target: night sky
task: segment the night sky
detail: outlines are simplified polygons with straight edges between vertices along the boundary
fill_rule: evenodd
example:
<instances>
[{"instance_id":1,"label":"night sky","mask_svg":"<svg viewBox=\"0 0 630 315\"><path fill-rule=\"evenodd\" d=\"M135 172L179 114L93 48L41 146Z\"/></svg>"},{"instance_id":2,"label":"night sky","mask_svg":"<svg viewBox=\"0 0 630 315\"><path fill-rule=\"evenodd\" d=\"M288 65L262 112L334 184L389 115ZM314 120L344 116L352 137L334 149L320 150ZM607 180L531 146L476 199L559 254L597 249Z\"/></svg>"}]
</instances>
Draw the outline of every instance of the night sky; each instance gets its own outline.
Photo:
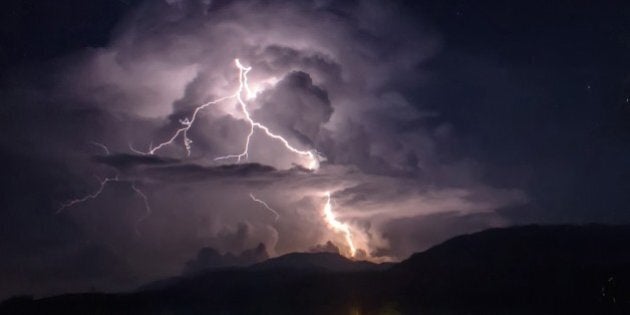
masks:
<instances>
[{"instance_id":1,"label":"night sky","mask_svg":"<svg viewBox=\"0 0 630 315\"><path fill-rule=\"evenodd\" d=\"M398 261L453 236L489 228L536 223L630 224L630 2L616 1L588 5L567 1L403 1L202 1L62 0L58 1L11 1L0 11L0 160L4 168L0 183L0 298L23 293L46 295L74 291L128 289L149 281L181 273L205 246L237 254L262 244L271 257L296 251L332 250L351 257L348 233L357 249L354 258L376 261ZM239 70L233 59L252 69L247 74L254 96L244 97L253 119L284 139L292 148L318 156L319 168L310 167L308 155L295 153L256 127L246 159L215 159L242 152L250 127L236 97L203 108L189 130L190 156L182 135L153 153L148 151L172 137L201 104L234 94L239 87ZM326 218L327 191L335 218L348 232L329 223Z\"/></svg>"}]
</instances>

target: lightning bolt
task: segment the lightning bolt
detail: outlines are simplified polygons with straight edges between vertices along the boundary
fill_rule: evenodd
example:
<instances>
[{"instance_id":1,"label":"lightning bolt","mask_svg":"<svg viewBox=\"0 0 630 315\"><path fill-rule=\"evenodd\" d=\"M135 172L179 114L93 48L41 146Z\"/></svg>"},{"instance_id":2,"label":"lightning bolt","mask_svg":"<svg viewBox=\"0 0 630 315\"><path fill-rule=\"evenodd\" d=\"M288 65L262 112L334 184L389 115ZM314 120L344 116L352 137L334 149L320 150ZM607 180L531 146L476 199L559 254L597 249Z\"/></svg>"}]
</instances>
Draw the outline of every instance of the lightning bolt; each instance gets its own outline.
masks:
<instances>
[{"instance_id":1,"label":"lightning bolt","mask_svg":"<svg viewBox=\"0 0 630 315\"><path fill-rule=\"evenodd\" d=\"M100 148L104 151L105 155L110 155L110 151L109 151L108 147L101 143L93 141L92 141L89 143Z\"/></svg>"},{"instance_id":2,"label":"lightning bolt","mask_svg":"<svg viewBox=\"0 0 630 315\"><path fill-rule=\"evenodd\" d=\"M312 170L315 170L319 168L319 161L320 157L318 153L313 150L300 150L290 145L290 144L286 139L279 135L275 134L267 127L260 123L253 120L246 104L242 97L243 91L245 91L250 98L256 95L249 89L247 74L253 68L243 66L238 59L235 59L235 63L239 70L239 88L235 96L245 116L246 121L250 124L250 129L246 139L244 148L241 153L228 155L215 158L215 160L234 159L238 162L248 158L250 142L256 128L260 129L269 137L279 141L290 151L299 155L307 157L309 161L307 167Z\"/></svg>"},{"instance_id":3,"label":"lightning bolt","mask_svg":"<svg viewBox=\"0 0 630 315\"><path fill-rule=\"evenodd\" d=\"M324 218L327 223L329 227L338 232L342 232L344 234L345 238L347 244L350 249L350 253L353 258L357 250L355 246L353 241L352 234L350 226L346 223L341 223L336 217L332 210L331 200L331 196L330 192L326 192L327 200L323 210Z\"/></svg>"},{"instance_id":4,"label":"lightning bolt","mask_svg":"<svg viewBox=\"0 0 630 315\"><path fill-rule=\"evenodd\" d=\"M248 158L251 139L256 129L260 129L269 137L282 143L286 149L298 155L306 157L308 160L307 168L311 170L315 170L319 168L319 161L324 158L316 150L301 150L294 147L283 137L274 133L266 126L252 119L247 105L242 96L245 92L248 98L254 98L256 94L249 87L247 75L253 68L243 66L239 60L235 58L235 64L239 71L239 86L236 92L232 95L226 96L203 104L195 108L191 117L178 120L183 127L176 130L174 134L167 140L155 146L151 144L149 150L144 152L134 149L130 144L130 149L136 153L153 155L159 150L167 146L173 144L181 135L186 151L188 157L191 153L191 145L193 142L188 136L188 132L195 122L199 112L209 106L215 104L231 99L236 99L250 127L245 142L243 150L241 153L222 156L215 158L215 161L234 159L237 163Z\"/></svg>"},{"instance_id":5,"label":"lightning bolt","mask_svg":"<svg viewBox=\"0 0 630 315\"><path fill-rule=\"evenodd\" d=\"M152 212L147 195L141 190L137 187L135 182L131 182L131 187L137 195L141 197L143 201L144 205L146 211L144 216L139 219L136 224L136 231L138 234L138 227L139 223L140 223L150 216Z\"/></svg>"},{"instance_id":6,"label":"lightning bolt","mask_svg":"<svg viewBox=\"0 0 630 315\"><path fill-rule=\"evenodd\" d=\"M93 176L99 181L99 185L96 191L79 198L72 199L65 202L59 207L55 213L58 214L66 209L85 202L98 198L102 193L108 184L112 182L122 182L129 183L132 190L142 199L145 210L145 215L137 221L135 229L137 234L140 234L138 228L138 224L150 216L152 212L147 195L140 189L136 185L135 181L120 178L117 173L114 177L107 177L102 180L96 176ZM110 154L108 147L101 143L92 141L90 143L103 149L106 155Z\"/></svg>"},{"instance_id":7,"label":"lightning bolt","mask_svg":"<svg viewBox=\"0 0 630 315\"><path fill-rule=\"evenodd\" d=\"M168 145L172 144L182 134L185 149L189 157L191 153L191 145L193 142L188 136L188 132L193 125L200 111L211 105L213 105L235 97L235 95L231 95L208 102L196 107L191 117L178 120L183 127L177 129L175 133L166 141L154 146L151 144L149 149L146 153L135 149L130 145L130 148L136 153L152 155L157 151L163 148Z\"/></svg>"},{"instance_id":8,"label":"lightning bolt","mask_svg":"<svg viewBox=\"0 0 630 315\"><path fill-rule=\"evenodd\" d=\"M151 143L148 150L144 152L136 149L129 143L130 150L136 153L144 155L154 155L160 150L176 142L181 136L187 157L191 155L193 141L189 137L188 133L196 121L200 112L208 107L231 99L236 100L244 116L245 121L249 124L249 131L244 141L243 150L239 153L216 157L214 161L233 160L237 163L248 159L251 140L254 134L258 130L262 131L266 136L281 143L287 150L302 157L306 158L308 162L306 167L311 170L317 170L325 157L315 150L301 150L291 145L287 139L271 131L268 127L253 119L243 96L245 94L247 99L255 98L256 94L249 86L247 74L251 71L253 67L246 67L236 58L235 64L239 71L239 86L235 93L200 105L195 108L191 116L179 120L181 126L165 141L155 146ZM131 188L143 201L146 213L138 222L139 223L149 217L152 212L147 195L137 187L134 181L120 179L117 174L115 177L108 177L99 181L99 186L96 191L83 197L70 200L61 205L57 212L58 214L63 210L99 197L109 183L114 182L128 182ZM337 232L343 233L352 258L356 255L357 250L354 243L351 228L347 223L340 222L336 217L332 209L330 192L326 192L327 200L323 210L324 219L330 228ZM275 221L279 220L280 216L278 212L272 208L264 201L257 198L250 192L250 198L255 202L260 204L275 215ZM110 154L109 149L101 143L91 142L96 146L102 148L106 155Z\"/></svg>"},{"instance_id":9,"label":"lightning bolt","mask_svg":"<svg viewBox=\"0 0 630 315\"><path fill-rule=\"evenodd\" d=\"M275 215L275 221L278 221L280 217L279 213L268 205L266 202L257 198L251 193L250 192L250 197L253 201L258 203L264 206L264 207Z\"/></svg>"},{"instance_id":10,"label":"lightning bolt","mask_svg":"<svg viewBox=\"0 0 630 315\"><path fill-rule=\"evenodd\" d=\"M107 177L102 180L98 178L99 182L99 186L97 190L80 198L72 199L64 203L57 209L56 214L60 213L66 209L85 202L98 198L102 193L108 184L114 182L120 182L129 183L131 188L136 195L137 195L142 199L145 210L145 215L136 222L135 230L137 234L140 234L138 229L138 225L144 220L149 217L152 212L147 195L140 189L136 186L136 182L129 180L120 179L118 175L112 177Z\"/></svg>"},{"instance_id":11,"label":"lightning bolt","mask_svg":"<svg viewBox=\"0 0 630 315\"><path fill-rule=\"evenodd\" d=\"M114 177L108 177L102 180L98 180L100 184L98 189L93 193L80 198L72 199L64 203L57 209L56 214L58 214L65 209L81 203L85 202L89 200L96 199L103 191L106 186L109 182L119 182L120 180L117 175Z\"/></svg>"}]
</instances>

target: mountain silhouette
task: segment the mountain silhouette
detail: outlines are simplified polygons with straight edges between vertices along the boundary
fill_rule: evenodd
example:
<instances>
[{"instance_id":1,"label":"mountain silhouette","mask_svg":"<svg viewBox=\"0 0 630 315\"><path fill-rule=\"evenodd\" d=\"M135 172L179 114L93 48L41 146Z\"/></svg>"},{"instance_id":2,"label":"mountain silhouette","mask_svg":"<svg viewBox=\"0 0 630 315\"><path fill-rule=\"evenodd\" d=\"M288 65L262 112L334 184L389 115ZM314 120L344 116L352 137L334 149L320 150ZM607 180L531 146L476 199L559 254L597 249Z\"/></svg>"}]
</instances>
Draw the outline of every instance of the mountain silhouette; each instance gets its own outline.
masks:
<instances>
[{"instance_id":1,"label":"mountain silhouette","mask_svg":"<svg viewBox=\"0 0 630 315\"><path fill-rule=\"evenodd\" d=\"M487 230L477 233L455 237L424 252L415 254L399 264L377 264L350 260L333 253L293 253L250 265L206 269L171 279L158 287L144 287L135 292L115 294L86 293L64 295L40 299L18 297L2 302L0 313L7 314L214 314L630 314L630 226L587 225L583 226L528 226Z\"/></svg>"},{"instance_id":2,"label":"mountain silhouette","mask_svg":"<svg viewBox=\"0 0 630 315\"><path fill-rule=\"evenodd\" d=\"M319 253L292 253L270 259L254 265L250 269L257 270L282 270L291 269L303 271L341 272L351 272L377 270L385 270L393 264L377 264L366 261L353 261L335 253L323 252Z\"/></svg>"},{"instance_id":3,"label":"mountain silhouette","mask_svg":"<svg viewBox=\"0 0 630 315\"><path fill-rule=\"evenodd\" d=\"M223 254L219 253L216 249L209 247L202 248L198 253L196 258L187 262L184 271L185 274L194 273L206 270L227 267L246 266L267 260L269 257L268 253L264 244L260 243L257 247L243 251L243 252L237 255L228 252Z\"/></svg>"},{"instance_id":4,"label":"mountain silhouette","mask_svg":"<svg viewBox=\"0 0 630 315\"><path fill-rule=\"evenodd\" d=\"M587 226L529 226L513 228L492 229L469 235L458 236L421 253L417 253L392 268L392 277L404 281L397 285L399 292L416 297L413 303L427 305L448 305L452 308L482 307L489 305L507 310L518 307L544 309L555 313L572 308L579 313L585 311L584 307L596 309L609 302L628 308L630 297L628 286L630 278L630 226L614 226L591 225ZM614 292L608 287L612 282L616 282Z\"/></svg>"}]
</instances>

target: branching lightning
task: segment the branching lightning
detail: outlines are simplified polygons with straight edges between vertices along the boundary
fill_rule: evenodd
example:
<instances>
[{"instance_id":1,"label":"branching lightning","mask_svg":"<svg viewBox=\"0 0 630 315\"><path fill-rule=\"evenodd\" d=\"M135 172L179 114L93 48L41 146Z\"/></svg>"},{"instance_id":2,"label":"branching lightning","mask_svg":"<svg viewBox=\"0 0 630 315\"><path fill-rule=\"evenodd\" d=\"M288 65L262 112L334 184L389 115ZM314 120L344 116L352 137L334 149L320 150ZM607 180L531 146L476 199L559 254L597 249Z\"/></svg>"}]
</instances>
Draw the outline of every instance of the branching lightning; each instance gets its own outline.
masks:
<instances>
[{"instance_id":1,"label":"branching lightning","mask_svg":"<svg viewBox=\"0 0 630 315\"><path fill-rule=\"evenodd\" d=\"M357 250L355 246L353 241L352 234L350 226L346 223L341 223L336 217L332 210L331 200L331 196L330 192L326 192L327 200L323 210L325 220L332 229L336 231L341 232L344 234L346 242L350 250L351 257L354 257Z\"/></svg>"},{"instance_id":2,"label":"branching lightning","mask_svg":"<svg viewBox=\"0 0 630 315\"><path fill-rule=\"evenodd\" d=\"M191 146L193 142L189 137L189 132L201 111L209 106L232 99L236 100L244 116L245 121L249 124L249 131L244 141L244 147L240 153L216 157L214 161L227 160L233 160L237 163L248 159L251 140L256 130L260 130L268 137L282 143L287 150L308 160L306 167L311 170L317 170L323 157L315 150L301 150L293 146L283 137L272 132L268 127L253 119L243 96L247 99L255 98L256 94L249 87L247 75L253 68L241 65L239 59L235 59L235 64L239 71L239 86L235 93L200 105L194 109L191 116L179 120L181 127L175 131L173 135L165 141L155 146L151 143L148 150L144 152L135 149L129 144L130 149L136 153L146 155L154 155L160 150L176 142L181 136L187 156L191 156ZM76 205L99 197L110 182L128 182L131 188L143 201L147 213L137 222L139 223L146 219L152 212L147 195L137 187L134 181L121 179L116 175L99 181L99 186L96 191L83 197L70 200L61 205L57 213ZM333 211L330 192L326 192L326 202L323 209L323 217L329 228L336 232L343 233L351 257L355 257L357 250L354 242L352 229L349 224L340 222ZM250 198L261 205L275 216L276 221L280 219L280 214L265 202L250 193ZM111 151L104 145L93 141L92 144L102 148L105 154L109 155Z\"/></svg>"},{"instance_id":3,"label":"branching lightning","mask_svg":"<svg viewBox=\"0 0 630 315\"><path fill-rule=\"evenodd\" d=\"M108 177L102 180L98 180L100 184L98 189L93 193L80 198L72 199L64 203L60 207L56 212L57 214L66 209L73 206L87 201L92 199L96 199L103 191L106 186L109 182L117 182L121 180L116 176L114 177Z\"/></svg>"},{"instance_id":4,"label":"branching lightning","mask_svg":"<svg viewBox=\"0 0 630 315\"><path fill-rule=\"evenodd\" d=\"M290 145L286 139L279 135L275 134L267 127L260 123L253 120L245 102L242 97L243 92L244 90L249 98L253 97L255 94L249 89L247 74L253 68L243 66L238 59L235 59L235 63L239 70L239 88L235 95L240 107L244 114L246 119L250 125L250 129L246 139L244 148L241 153L228 155L215 158L215 160L234 159L238 162L248 158L250 142L256 128L260 129L269 137L279 141L291 152L307 157L309 161L307 167L312 170L315 170L319 168L319 154L318 154L312 150L300 150Z\"/></svg>"},{"instance_id":5,"label":"branching lightning","mask_svg":"<svg viewBox=\"0 0 630 315\"><path fill-rule=\"evenodd\" d=\"M211 105L216 104L231 98L235 98L235 95L231 95L208 102L196 107L191 117L178 120L183 127L177 129L173 136L166 141L161 143L156 146L150 145L150 149L146 152L142 152L134 149L130 146L130 147L134 152L142 154L148 154L153 155L157 151L168 145L172 144L182 134L185 149L189 157L191 153L191 145L193 142L188 136L188 132L194 123L200 111Z\"/></svg>"},{"instance_id":6,"label":"branching lightning","mask_svg":"<svg viewBox=\"0 0 630 315\"><path fill-rule=\"evenodd\" d=\"M264 206L264 207L275 215L275 221L278 221L280 217L279 213L268 205L266 202L257 198L251 193L250 192L250 197L253 201L258 203Z\"/></svg>"},{"instance_id":7,"label":"branching lightning","mask_svg":"<svg viewBox=\"0 0 630 315\"><path fill-rule=\"evenodd\" d=\"M274 133L266 126L252 119L246 103L243 99L244 92L248 99L254 98L256 94L249 87L247 75L252 68L243 66L238 59L235 59L235 64L239 70L239 86L236 93L203 104L195 108L191 117L182 119L179 121L182 126L166 141L154 146L152 144L147 152L143 152L135 149L130 145L130 149L136 153L153 155L159 150L175 142L181 134L188 157L191 153L191 145L193 142L188 136L188 132L193 125L200 111L211 105L219 103L229 99L236 99L245 117L245 120L250 124L250 129L245 141L244 147L241 153L222 156L215 158L215 161L234 159L237 163L248 158L251 138L254 134L256 128L260 129L270 138L280 141L286 149L296 154L306 157L309 161L306 167L312 170L319 168L320 154L313 150L301 150L294 147L283 137Z\"/></svg>"},{"instance_id":8,"label":"branching lightning","mask_svg":"<svg viewBox=\"0 0 630 315\"><path fill-rule=\"evenodd\" d=\"M137 221L136 226L136 233L139 233L137 225L148 217L149 217L152 212L148 198L146 194L141 189L137 187L135 181L126 179L121 179L117 173L115 176L102 179L96 176L95 177L99 183L98 189L92 193L86 195L82 197L69 200L64 203L57 209L56 214L60 213L66 209L74 206L97 198L101 195L108 184L112 182L122 182L129 183L131 188L142 200L146 211L144 216ZM103 149L106 155L110 155L111 153L108 147L101 143L92 141L90 143Z\"/></svg>"},{"instance_id":9,"label":"branching lightning","mask_svg":"<svg viewBox=\"0 0 630 315\"><path fill-rule=\"evenodd\" d=\"M147 195L143 191L137 187L135 182L130 180L120 179L118 175L112 177L107 177L101 180L97 178L99 181L99 185L98 189L94 192L85 196L80 198L72 199L64 203L57 209L56 214L60 213L66 209L74 206L97 198L101 195L108 184L112 182L123 182L128 183L133 191L142 199L145 210L145 215L138 220L135 227L136 233L140 235L138 228L138 224L144 220L149 217L152 212Z\"/></svg>"},{"instance_id":10,"label":"branching lightning","mask_svg":"<svg viewBox=\"0 0 630 315\"><path fill-rule=\"evenodd\" d=\"M307 167L312 170L316 170L319 166L321 155L314 150L301 150L294 147L283 137L274 133L266 126L252 119L246 103L243 99L243 94L246 94L247 99L255 98L256 94L249 86L247 75L252 68L243 66L237 58L234 63L239 70L239 87L235 93L200 105L195 108L191 116L178 120L182 127L176 130L174 134L167 140L155 146L151 143L148 151L144 152L137 150L130 143L129 148L136 153L146 155L153 155L158 151L169 145L173 144L181 135L187 156L191 156L191 144L194 142L188 137L188 133L192 127L201 111L209 106L231 99L236 99L246 119L250 126L250 130L245 140L244 150L240 153L218 157L214 160L222 160L235 159L237 163L248 158L251 139L254 133L256 128L261 130L269 137L279 141L290 151L299 155L307 157L309 161ZM117 175L114 177L108 177L99 181L100 185L96 191L83 197L70 200L61 205L57 212L58 214L65 209L84 202L97 198L101 194L108 183L125 181L130 183L132 188L136 194L142 198L146 211L146 215L141 218L140 221L146 219L151 213L151 209L147 196L137 187L133 181L121 180ZM275 215L277 221L279 218L278 211L276 211L263 201L250 194L250 197L256 202L261 204ZM92 142L90 143L101 148L107 156L110 154L108 147L98 142Z\"/></svg>"}]
</instances>

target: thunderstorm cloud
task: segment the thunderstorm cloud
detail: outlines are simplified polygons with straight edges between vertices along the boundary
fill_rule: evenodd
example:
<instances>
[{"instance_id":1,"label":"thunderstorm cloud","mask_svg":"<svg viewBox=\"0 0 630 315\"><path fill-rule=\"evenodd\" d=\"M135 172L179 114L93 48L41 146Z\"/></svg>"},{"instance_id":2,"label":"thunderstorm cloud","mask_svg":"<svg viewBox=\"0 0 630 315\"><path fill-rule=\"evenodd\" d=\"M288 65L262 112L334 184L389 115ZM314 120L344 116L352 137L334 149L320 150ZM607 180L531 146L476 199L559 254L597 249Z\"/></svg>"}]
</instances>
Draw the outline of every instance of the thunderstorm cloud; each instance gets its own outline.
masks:
<instances>
[{"instance_id":1,"label":"thunderstorm cloud","mask_svg":"<svg viewBox=\"0 0 630 315\"><path fill-rule=\"evenodd\" d=\"M365 259L394 262L458 233L511 224L498 210L526 204L527 194L518 189L496 187L484 181L480 164L466 156L444 158L441 148L457 143L459 135L449 122L434 123L441 113L410 96L410 90L431 80L431 72L424 67L441 49L441 36L425 22L406 15L405 9L388 1L169 1L143 2L120 22L106 46L81 50L56 60L15 74L2 94L7 105L2 118L3 165L22 165L6 173L16 179L5 207L15 223L37 232L27 236L7 231L2 245L7 252L23 250L22 259L1 261L2 278L10 274L19 290L41 294L71 290L129 288L144 282L213 264L220 265L259 245L271 256L297 251L327 251L349 253L344 234L329 228L321 213L329 191L337 219L351 227L355 242ZM259 130L254 134L247 160L214 160L220 156L241 153L250 127L234 98L204 108L188 133L192 152L188 156L181 136L151 156L139 153L169 139L198 105L235 93L240 81L235 58L253 69L247 74L253 94L246 101L254 118L301 150L315 150L322 156L319 170L308 170L305 160ZM64 202L96 192L103 178L118 178L105 186L99 197L56 211ZM280 214L278 220L262 205L251 200L252 193ZM136 188L146 196L151 211L148 215ZM37 289L28 278L32 273L40 276ZM44 268L36 261L51 256ZM3 294L16 288L0 287ZM28 195L27 191L38 191L40 195Z\"/></svg>"}]
</instances>

